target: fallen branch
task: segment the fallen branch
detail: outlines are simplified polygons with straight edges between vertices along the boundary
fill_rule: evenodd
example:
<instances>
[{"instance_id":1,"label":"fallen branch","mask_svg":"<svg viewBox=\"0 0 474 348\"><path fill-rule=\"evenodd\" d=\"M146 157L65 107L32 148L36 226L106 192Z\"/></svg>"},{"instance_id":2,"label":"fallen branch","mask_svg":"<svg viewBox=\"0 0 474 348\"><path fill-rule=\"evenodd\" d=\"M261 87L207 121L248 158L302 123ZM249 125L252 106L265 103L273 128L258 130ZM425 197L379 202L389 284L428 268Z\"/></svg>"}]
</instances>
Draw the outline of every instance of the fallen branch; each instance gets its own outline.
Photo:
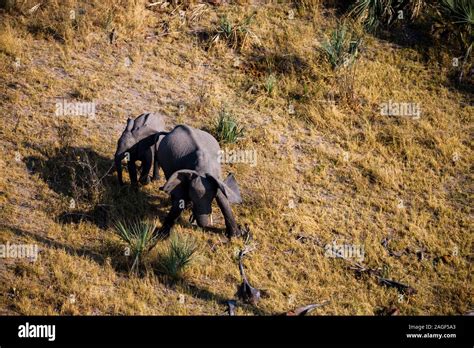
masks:
<instances>
[{"instance_id":1,"label":"fallen branch","mask_svg":"<svg viewBox=\"0 0 474 348\"><path fill-rule=\"evenodd\" d=\"M394 287L395 288L400 292L408 295L415 294L416 290L412 287L406 284L400 283L400 282L389 279L384 278L377 275L376 276L380 284L390 287Z\"/></svg>"},{"instance_id":2,"label":"fallen branch","mask_svg":"<svg viewBox=\"0 0 474 348\"><path fill-rule=\"evenodd\" d=\"M248 245L252 239L251 235L252 234L248 233L244 246L244 248L240 250L238 257L238 261L240 274L242 278L242 283L239 288L237 294L241 299L254 305L260 300L261 295L261 291L251 286L245 274L242 260L245 255L256 248Z\"/></svg>"},{"instance_id":3,"label":"fallen branch","mask_svg":"<svg viewBox=\"0 0 474 348\"><path fill-rule=\"evenodd\" d=\"M315 309L323 306L329 303L331 301L327 300L319 304L312 304L294 309L280 315L287 316L304 316L308 314Z\"/></svg>"}]
</instances>

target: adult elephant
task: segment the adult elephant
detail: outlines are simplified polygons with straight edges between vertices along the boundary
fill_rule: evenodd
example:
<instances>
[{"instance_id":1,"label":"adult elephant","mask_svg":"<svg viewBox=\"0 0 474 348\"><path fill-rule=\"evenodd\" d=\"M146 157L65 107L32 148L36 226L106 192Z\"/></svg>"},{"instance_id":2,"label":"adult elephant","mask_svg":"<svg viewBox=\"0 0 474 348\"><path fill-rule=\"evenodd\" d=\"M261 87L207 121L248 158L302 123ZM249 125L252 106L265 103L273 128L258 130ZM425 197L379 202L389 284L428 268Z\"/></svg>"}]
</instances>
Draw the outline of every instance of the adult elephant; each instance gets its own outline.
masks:
<instances>
[{"instance_id":1,"label":"adult elephant","mask_svg":"<svg viewBox=\"0 0 474 348\"><path fill-rule=\"evenodd\" d=\"M230 203L242 203L238 185L233 175L229 174L225 180L221 180L220 146L214 137L207 132L184 125L178 125L173 130L163 137L160 143L156 145L156 160L158 160L167 180L166 184L160 189L171 195L172 205L171 209L164 221L160 234L165 236L169 235L172 227L183 210L188 206L192 207L193 216L200 227L207 227L209 223L209 216L212 210L212 203L215 198L224 217L226 226L226 234L229 238L241 234L230 208Z\"/></svg>"}]
</instances>

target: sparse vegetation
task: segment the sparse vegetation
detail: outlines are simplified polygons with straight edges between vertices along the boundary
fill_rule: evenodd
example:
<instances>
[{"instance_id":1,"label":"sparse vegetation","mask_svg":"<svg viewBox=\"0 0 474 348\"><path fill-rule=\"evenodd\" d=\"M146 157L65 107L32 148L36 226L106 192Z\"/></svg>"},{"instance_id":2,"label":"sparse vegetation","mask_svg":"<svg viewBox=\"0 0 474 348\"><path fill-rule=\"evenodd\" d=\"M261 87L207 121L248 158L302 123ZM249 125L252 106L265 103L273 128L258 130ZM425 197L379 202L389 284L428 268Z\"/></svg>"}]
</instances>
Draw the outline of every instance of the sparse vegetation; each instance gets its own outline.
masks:
<instances>
[{"instance_id":1,"label":"sparse vegetation","mask_svg":"<svg viewBox=\"0 0 474 348\"><path fill-rule=\"evenodd\" d=\"M277 81L276 77L272 74L268 76L265 81L265 90L268 95L272 95L277 82Z\"/></svg>"},{"instance_id":2,"label":"sparse vegetation","mask_svg":"<svg viewBox=\"0 0 474 348\"><path fill-rule=\"evenodd\" d=\"M386 24L390 22L395 12L392 0L357 0L352 9L350 13L357 19L363 22L365 29L371 31L375 31L382 23Z\"/></svg>"},{"instance_id":3,"label":"sparse vegetation","mask_svg":"<svg viewBox=\"0 0 474 348\"><path fill-rule=\"evenodd\" d=\"M472 60L469 59L471 56L474 45L474 2L467 0L442 0L439 5L439 17L436 25L435 26L435 32L439 35L444 35L450 38L455 38L458 42L460 47L464 53L459 76L459 81L461 81L464 75L465 71L472 67Z\"/></svg>"},{"instance_id":4,"label":"sparse vegetation","mask_svg":"<svg viewBox=\"0 0 474 348\"><path fill-rule=\"evenodd\" d=\"M333 31L330 36L330 39L324 42L322 46L322 49L333 69L337 69L343 66L348 66L352 64L357 57L359 49L362 39L352 32L346 23L340 23Z\"/></svg>"},{"instance_id":5,"label":"sparse vegetation","mask_svg":"<svg viewBox=\"0 0 474 348\"><path fill-rule=\"evenodd\" d=\"M19 39L15 34L12 28L8 25L0 25L0 51L16 60L20 56L21 50Z\"/></svg>"},{"instance_id":6,"label":"sparse vegetation","mask_svg":"<svg viewBox=\"0 0 474 348\"><path fill-rule=\"evenodd\" d=\"M235 143L239 138L243 137L244 131L243 127L239 126L238 122L230 112L226 109L222 108L219 114L219 116L215 125L214 134L217 140L224 143Z\"/></svg>"},{"instance_id":7,"label":"sparse vegetation","mask_svg":"<svg viewBox=\"0 0 474 348\"><path fill-rule=\"evenodd\" d=\"M172 234L167 251L158 259L158 271L168 276L173 280L176 280L182 276L185 269L193 260L198 249L196 241L190 236L183 237L178 234L174 233Z\"/></svg>"},{"instance_id":8,"label":"sparse vegetation","mask_svg":"<svg viewBox=\"0 0 474 348\"><path fill-rule=\"evenodd\" d=\"M148 1L77 0L40 2L29 0L0 2L0 113L5 120L0 126L0 242L37 244L41 252L36 261L1 259L0 312L15 315L219 315L225 310L221 299L235 299L235 290L241 281L234 257L243 242L238 237L226 242L222 216L214 214L214 229L196 230L183 217L171 232L192 237L200 249L178 247L171 255L171 241L159 241L149 253L145 251L152 245L151 226L137 226L136 250L141 250L137 263L129 243L117 235L113 220L118 218L131 236L127 221L156 221L159 228L169 208L169 197L159 190L165 178L135 190L131 186L119 187L111 167L117 140L128 118L148 110L166 114L169 127L182 123L209 130L231 149L256 150L258 165L253 167L244 163L223 163L223 174L233 172L239 183L244 203L232 207L237 223L250 225L257 249L244 264L251 285L263 290L258 304L234 307L237 316L282 313L305 304L325 303L311 315L376 315L393 312L403 315L461 315L473 308L471 221L472 103L472 53L465 63L461 82L452 80L452 72L459 73L469 45L469 22L441 9L440 2L407 2L403 23L392 14L390 35L385 35L388 17L381 17L373 35L346 18L346 34L332 32L344 19L335 1L268 2L249 7L234 2L217 6L189 1L162 6ZM96 102L95 118L66 114L59 120L54 111L57 97L72 103ZM363 246L364 258L355 265L350 258L326 257L324 246L332 242ZM390 103L419 105L420 117L382 115L380 106ZM169 256L165 272L158 266L162 256ZM76 24L69 16L72 9L76 9ZM125 271L138 268L139 278ZM186 303L178 303L180 293L186 296ZM422 7L415 13L410 6L416 3ZM264 85L272 74L277 82ZM453 67L453 58L459 58L459 67ZM223 105L229 106L227 111L215 112ZM130 256L124 256L125 247L130 247ZM75 293L75 304L66 300ZM219 38L208 51L215 34ZM180 281L167 282L176 275Z\"/></svg>"},{"instance_id":9,"label":"sparse vegetation","mask_svg":"<svg viewBox=\"0 0 474 348\"><path fill-rule=\"evenodd\" d=\"M125 256L130 256L133 261L131 265L130 271L136 274L139 272L143 261L147 254L156 244L159 239L157 235L154 233L156 226L155 222L133 220L124 222L119 220L114 223L116 232L117 234L127 246L124 251Z\"/></svg>"},{"instance_id":10,"label":"sparse vegetation","mask_svg":"<svg viewBox=\"0 0 474 348\"><path fill-rule=\"evenodd\" d=\"M419 15L422 9L425 5L425 0L415 0L411 1L405 0L356 0L351 9L350 14L363 23L366 30L370 32L375 32L381 26L389 26L397 17L401 17L398 19L406 19L413 18Z\"/></svg>"},{"instance_id":11,"label":"sparse vegetation","mask_svg":"<svg viewBox=\"0 0 474 348\"><path fill-rule=\"evenodd\" d=\"M251 43L258 43L259 41L258 37L255 34L250 28L250 24L254 15L246 16L246 17L237 23L233 23L227 16L222 16L220 19L214 34L211 40L210 46L216 45L220 41L224 41L230 48L240 50L246 47Z\"/></svg>"}]
</instances>

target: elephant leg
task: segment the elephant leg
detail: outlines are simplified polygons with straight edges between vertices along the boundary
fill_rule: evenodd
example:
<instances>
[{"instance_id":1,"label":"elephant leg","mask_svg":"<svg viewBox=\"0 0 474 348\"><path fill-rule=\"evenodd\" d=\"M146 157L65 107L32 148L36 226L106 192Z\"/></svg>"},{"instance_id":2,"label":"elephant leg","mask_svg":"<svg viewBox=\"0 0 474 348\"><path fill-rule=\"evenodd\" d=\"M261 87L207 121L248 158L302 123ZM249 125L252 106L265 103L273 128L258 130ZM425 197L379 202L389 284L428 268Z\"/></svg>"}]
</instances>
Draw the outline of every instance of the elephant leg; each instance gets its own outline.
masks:
<instances>
[{"instance_id":1,"label":"elephant leg","mask_svg":"<svg viewBox=\"0 0 474 348\"><path fill-rule=\"evenodd\" d=\"M143 157L142 160L142 166L140 178L140 182L144 185L148 184L150 181L149 174L152 164L153 160L153 156L152 152L150 148L148 148L145 152Z\"/></svg>"},{"instance_id":2,"label":"elephant leg","mask_svg":"<svg viewBox=\"0 0 474 348\"><path fill-rule=\"evenodd\" d=\"M153 174L152 181L157 180L160 178L160 172L159 174L160 165L158 153L158 149L161 142L164 136L169 134L165 132L161 132L156 135L154 139L154 143L152 147L152 149L154 157L154 161Z\"/></svg>"},{"instance_id":3,"label":"elephant leg","mask_svg":"<svg viewBox=\"0 0 474 348\"><path fill-rule=\"evenodd\" d=\"M134 160L130 159L127 165L128 167L129 174L131 183L132 185L136 185L138 184L137 179L137 168Z\"/></svg>"},{"instance_id":4,"label":"elephant leg","mask_svg":"<svg viewBox=\"0 0 474 348\"><path fill-rule=\"evenodd\" d=\"M237 225L235 220L228 200L222 192L219 189L216 198L219 207L223 214L225 220L226 228L226 236L229 238L240 235L240 231Z\"/></svg>"},{"instance_id":5,"label":"elephant leg","mask_svg":"<svg viewBox=\"0 0 474 348\"><path fill-rule=\"evenodd\" d=\"M159 231L158 234L165 238L169 236L170 232L176 221L178 219L182 212L186 207L185 201L181 192L179 189L178 193L172 194L172 205L171 209L165 219L163 225Z\"/></svg>"},{"instance_id":6,"label":"elephant leg","mask_svg":"<svg viewBox=\"0 0 474 348\"><path fill-rule=\"evenodd\" d=\"M117 177L119 185L122 186L124 185L122 174L122 168L121 159L119 158L117 159L115 159L115 164L117 173Z\"/></svg>"},{"instance_id":7,"label":"elephant leg","mask_svg":"<svg viewBox=\"0 0 474 348\"><path fill-rule=\"evenodd\" d=\"M153 170L153 172L152 181L159 180L160 177L159 172L160 167L159 162L157 157L158 157L156 153L154 153ZM154 150L153 152L155 152Z\"/></svg>"}]
</instances>

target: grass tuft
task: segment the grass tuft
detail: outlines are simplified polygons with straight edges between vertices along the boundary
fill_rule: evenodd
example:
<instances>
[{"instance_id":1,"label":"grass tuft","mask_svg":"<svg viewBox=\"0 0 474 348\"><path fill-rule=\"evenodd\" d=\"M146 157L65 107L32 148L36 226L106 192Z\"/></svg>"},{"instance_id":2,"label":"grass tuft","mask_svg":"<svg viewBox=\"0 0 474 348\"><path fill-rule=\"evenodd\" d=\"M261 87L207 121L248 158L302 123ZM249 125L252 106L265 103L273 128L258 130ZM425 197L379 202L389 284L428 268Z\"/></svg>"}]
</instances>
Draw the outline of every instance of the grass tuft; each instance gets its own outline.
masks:
<instances>
[{"instance_id":1,"label":"grass tuft","mask_svg":"<svg viewBox=\"0 0 474 348\"><path fill-rule=\"evenodd\" d=\"M244 19L236 23L231 22L227 16L222 16L219 21L214 34L211 40L210 47L215 46L218 42L223 41L231 48L241 50L245 48L250 43L258 43L259 39L251 29L250 31L250 24L254 15L250 15L245 17Z\"/></svg>"},{"instance_id":2,"label":"grass tuft","mask_svg":"<svg viewBox=\"0 0 474 348\"><path fill-rule=\"evenodd\" d=\"M134 220L123 222L118 220L114 224L116 233L127 245L126 256L130 256L134 259L130 270L131 273L138 273L145 257L150 250L151 250L158 240L158 236L154 235L154 231L156 226L154 222Z\"/></svg>"},{"instance_id":3,"label":"grass tuft","mask_svg":"<svg viewBox=\"0 0 474 348\"><path fill-rule=\"evenodd\" d=\"M348 66L352 64L357 57L362 40L362 39L349 28L346 23L340 23L337 27L331 34L330 39L324 42L322 46L322 49L328 60L334 70L339 68L342 66Z\"/></svg>"},{"instance_id":4,"label":"grass tuft","mask_svg":"<svg viewBox=\"0 0 474 348\"><path fill-rule=\"evenodd\" d=\"M158 271L166 275L175 280L181 277L185 269L193 260L198 248L195 240L191 237L182 237L174 232L171 238L170 244L165 253L160 259L158 263Z\"/></svg>"},{"instance_id":5,"label":"grass tuft","mask_svg":"<svg viewBox=\"0 0 474 348\"><path fill-rule=\"evenodd\" d=\"M215 125L214 134L219 142L228 143L234 143L238 140L243 137L244 133L244 129L238 125L237 121L231 113L225 109L222 109L220 112L219 117Z\"/></svg>"},{"instance_id":6,"label":"grass tuft","mask_svg":"<svg viewBox=\"0 0 474 348\"><path fill-rule=\"evenodd\" d=\"M265 81L265 90L268 95L272 95L274 91L277 81L276 77L272 74L268 76Z\"/></svg>"},{"instance_id":7,"label":"grass tuft","mask_svg":"<svg viewBox=\"0 0 474 348\"><path fill-rule=\"evenodd\" d=\"M0 53L3 53L13 58L17 58L21 53L21 45L20 38L16 34L12 27L9 24L0 26Z\"/></svg>"}]
</instances>

